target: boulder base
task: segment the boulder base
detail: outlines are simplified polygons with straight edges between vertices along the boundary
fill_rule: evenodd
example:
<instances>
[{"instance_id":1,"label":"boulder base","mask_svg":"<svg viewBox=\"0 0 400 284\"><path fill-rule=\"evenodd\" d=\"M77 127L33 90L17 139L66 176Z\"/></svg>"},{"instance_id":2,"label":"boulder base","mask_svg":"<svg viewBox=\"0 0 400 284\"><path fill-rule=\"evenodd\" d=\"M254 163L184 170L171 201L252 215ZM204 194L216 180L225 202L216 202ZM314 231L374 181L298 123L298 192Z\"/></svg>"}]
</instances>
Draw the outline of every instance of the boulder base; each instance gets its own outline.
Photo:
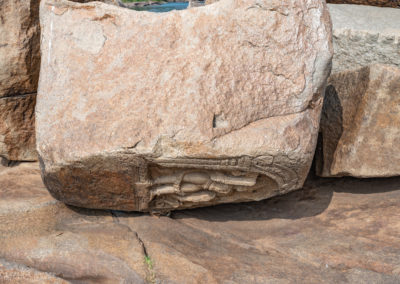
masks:
<instances>
[{"instance_id":1,"label":"boulder base","mask_svg":"<svg viewBox=\"0 0 400 284\"><path fill-rule=\"evenodd\" d=\"M34 118L34 111L39 72L40 60L40 53L39 49L40 38L39 15L39 0L6 0L0 2L0 161L8 163L9 161L22 160L29 161L38 159L35 147Z\"/></svg>"},{"instance_id":2,"label":"boulder base","mask_svg":"<svg viewBox=\"0 0 400 284\"><path fill-rule=\"evenodd\" d=\"M318 172L320 176L345 176L350 175L356 177L384 177L400 175L400 127L400 69L394 66L382 65L378 64L352 71L335 74L330 77L326 93L321 122L322 145L317 156Z\"/></svg>"},{"instance_id":3,"label":"boulder base","mask_svg":"<svg viewBox=\"0 0 400 284\"><path fill-rule=\"evenodd\" d=\"M163 211L231 202L258 200L301 188L310 166L317 138L323 89L329 72L332 55L330 21L326 6L320 1L290 1L284 5L279 1L237 1L225 0L210 6L160 14L133 11L99 3L81 4L65 1L46 1L41 2L42 59L37 110L37 137L43 177L47 187L56 198L73 205L94 208L110 208L122 210Z\"/></svg>"}]
</instances>

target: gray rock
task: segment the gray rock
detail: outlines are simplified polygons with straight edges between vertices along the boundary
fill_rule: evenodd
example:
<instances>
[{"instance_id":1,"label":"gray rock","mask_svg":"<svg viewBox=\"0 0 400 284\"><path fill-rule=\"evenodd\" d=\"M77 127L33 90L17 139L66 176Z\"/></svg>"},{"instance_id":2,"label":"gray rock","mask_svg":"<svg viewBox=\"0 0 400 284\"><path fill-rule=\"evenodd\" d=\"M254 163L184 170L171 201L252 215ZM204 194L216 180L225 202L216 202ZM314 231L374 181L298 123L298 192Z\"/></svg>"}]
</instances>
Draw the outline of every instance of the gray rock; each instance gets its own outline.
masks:
<instances>
[{"instance_id":1,"label":"gray rock","mask_svg":"<svg viewBox=\"0 0 400 284\"><path fill-rule=\"evenodd\" d=\"M390 64L400 66L400 9L386 8L357 5L342 5L328 4L333 26L333 36L334 52L332 72L333 73L351 69L355 69L377 63Z\"/></svg>"}]
</instances>

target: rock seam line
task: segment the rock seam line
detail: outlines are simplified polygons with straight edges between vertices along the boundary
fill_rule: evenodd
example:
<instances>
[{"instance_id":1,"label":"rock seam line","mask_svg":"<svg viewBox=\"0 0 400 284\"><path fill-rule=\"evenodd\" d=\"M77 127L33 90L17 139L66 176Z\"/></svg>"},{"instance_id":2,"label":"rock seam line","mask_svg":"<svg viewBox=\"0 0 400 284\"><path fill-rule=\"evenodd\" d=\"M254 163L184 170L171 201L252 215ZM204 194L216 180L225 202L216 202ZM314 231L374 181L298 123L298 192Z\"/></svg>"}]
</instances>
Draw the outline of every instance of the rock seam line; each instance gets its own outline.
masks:
<instances>
[{"instance_id":1,"label":"rock seam line","mask_svg":"<svg viewBox=\"0 0 400 284\"><path fill-rule=\"evenodd\" d=\"M128 225L121 223L117 214L115 210L111 210L109 211L112 217L114 223L120 226L127 228L129 232L133 234L140 245L142 249L142 253L144 256L145 263L149 259L151 259L147 251L146 247L144 243L136 231L132 230ZM148 278L151 278L149 282L153 284L153 278L155 278L155 274L153 270L152 272L152 267L149 267L149 265L146 265L147 275L148 273Z\"/></svg>"}]
</instances>

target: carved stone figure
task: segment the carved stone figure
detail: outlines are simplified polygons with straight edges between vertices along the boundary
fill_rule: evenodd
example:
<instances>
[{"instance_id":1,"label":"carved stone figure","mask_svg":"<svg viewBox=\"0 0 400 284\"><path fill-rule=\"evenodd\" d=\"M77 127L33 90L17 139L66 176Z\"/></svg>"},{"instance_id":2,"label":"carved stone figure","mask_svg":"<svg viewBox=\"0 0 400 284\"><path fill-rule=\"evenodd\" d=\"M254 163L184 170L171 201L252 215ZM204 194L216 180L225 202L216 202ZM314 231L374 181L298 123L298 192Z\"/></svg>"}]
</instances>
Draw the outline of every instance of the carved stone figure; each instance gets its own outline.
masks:
<instances>
[{"instance_id":1,"label":"carved stone figure","mask_svg":"<svg viewBox=\"0 0 400 284\"><path fill-rule=\"evenodd\" d=\"M238 1L224 0L213 5L161 14L133 11L99 3L80 4L62 0L44 0L41 4L42 43L41 48L42 57L36 117L37 121L37 138L43 178L47 187L54 197L69 204L86 207L144 211L164 211L230 202L259 200L301 188L310 167L315 148L322 102L322 94L330 68L332 53L330 20L325 3L317 0L263 1L244 0Z\"/></svg>"}]
</instances>

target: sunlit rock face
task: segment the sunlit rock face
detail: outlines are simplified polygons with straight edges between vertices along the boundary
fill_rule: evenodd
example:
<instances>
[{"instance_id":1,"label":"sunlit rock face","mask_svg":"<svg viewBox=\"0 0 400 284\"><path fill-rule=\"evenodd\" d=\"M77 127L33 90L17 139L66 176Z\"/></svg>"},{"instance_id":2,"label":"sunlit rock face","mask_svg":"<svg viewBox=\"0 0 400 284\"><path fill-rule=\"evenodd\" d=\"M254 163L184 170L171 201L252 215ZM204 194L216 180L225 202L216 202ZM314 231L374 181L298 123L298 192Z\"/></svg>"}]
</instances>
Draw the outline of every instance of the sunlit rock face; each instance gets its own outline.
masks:
<instances>
[{"instance_id":1,"label":"sunlit rock face","mask_svg":"<svg viewBox=\"0 0 400 284\"><path fill-rule=\"evenodd\" d=\"M356 5L328 5L333 25L333 35L334 55L333 60L332 73L356 69L378 63L394 65L400 68L399 43L400 45L400 9L396 9Z\"/></svg>"},{"instance_id":2,"label":"sunlit rock face","mask_svg":"<svg viewBox=\"0 0 400 284\"><path fill-rule=\"evenodd\" d=\"M399 153L400 145L400 69L394 66L376 64L351 71L346 71L332 75L329 80L329 85L327 89L321 122L322 144L318 156L318 173L322 176L341 176L370 177L386 177L400 175Z\"/></svg>"},{"instance_id":3,"label":"sunlit rock face","mask_svg":"<svg viewBox=\"0 0 400 284\"><path fill-rule=\"evenodd\" d=\"M317 173L323 177L342 176L369 177L383 177L400 175L399 153L400 145L400 132L399 128L400 120L400 58L399 54L400 32L400 9L347 5L328 5L333 23L333 38L334 52L332 73L327 87L321 122L321 137L317 153Z\"/></svg>"},{"instance_id":4,"label":"sunlit rock face","mask_svg":"<svg viewBox=\"0 0 400 284\"><path fill-rule=\"evenodd\" d=\"M0 158L1 162L10 163L14 161L33 161L37 160L35 140L35 123L34 114L38 81L40 66L40 36L39 13L39 0L4 0L0 2ZM116 0L104 0L103 2L117 5ZM80 2L90 2L87 0L80 0Z\"/></svg>"},{"instance_id":5,"label":"sunlit rock face","mask_svg":"<svg viewBox=\"0 0 400 284\"><path fill-rule=\"evenodd\" d=\"M330 18L324 1L258 1L248 0L240 1L224 0L209 6L160 14L133 11L99 3L80 4L66 1L47 0L41 2L42 57L36 117L38 146L43 178L48 189L56 198L73 205L94 208L147 211L165 211L223 203L259 200L300 188L310 167L315 147L322 104L322 94L330 68L332 54Z\"/></svg>"}]
</instances>

